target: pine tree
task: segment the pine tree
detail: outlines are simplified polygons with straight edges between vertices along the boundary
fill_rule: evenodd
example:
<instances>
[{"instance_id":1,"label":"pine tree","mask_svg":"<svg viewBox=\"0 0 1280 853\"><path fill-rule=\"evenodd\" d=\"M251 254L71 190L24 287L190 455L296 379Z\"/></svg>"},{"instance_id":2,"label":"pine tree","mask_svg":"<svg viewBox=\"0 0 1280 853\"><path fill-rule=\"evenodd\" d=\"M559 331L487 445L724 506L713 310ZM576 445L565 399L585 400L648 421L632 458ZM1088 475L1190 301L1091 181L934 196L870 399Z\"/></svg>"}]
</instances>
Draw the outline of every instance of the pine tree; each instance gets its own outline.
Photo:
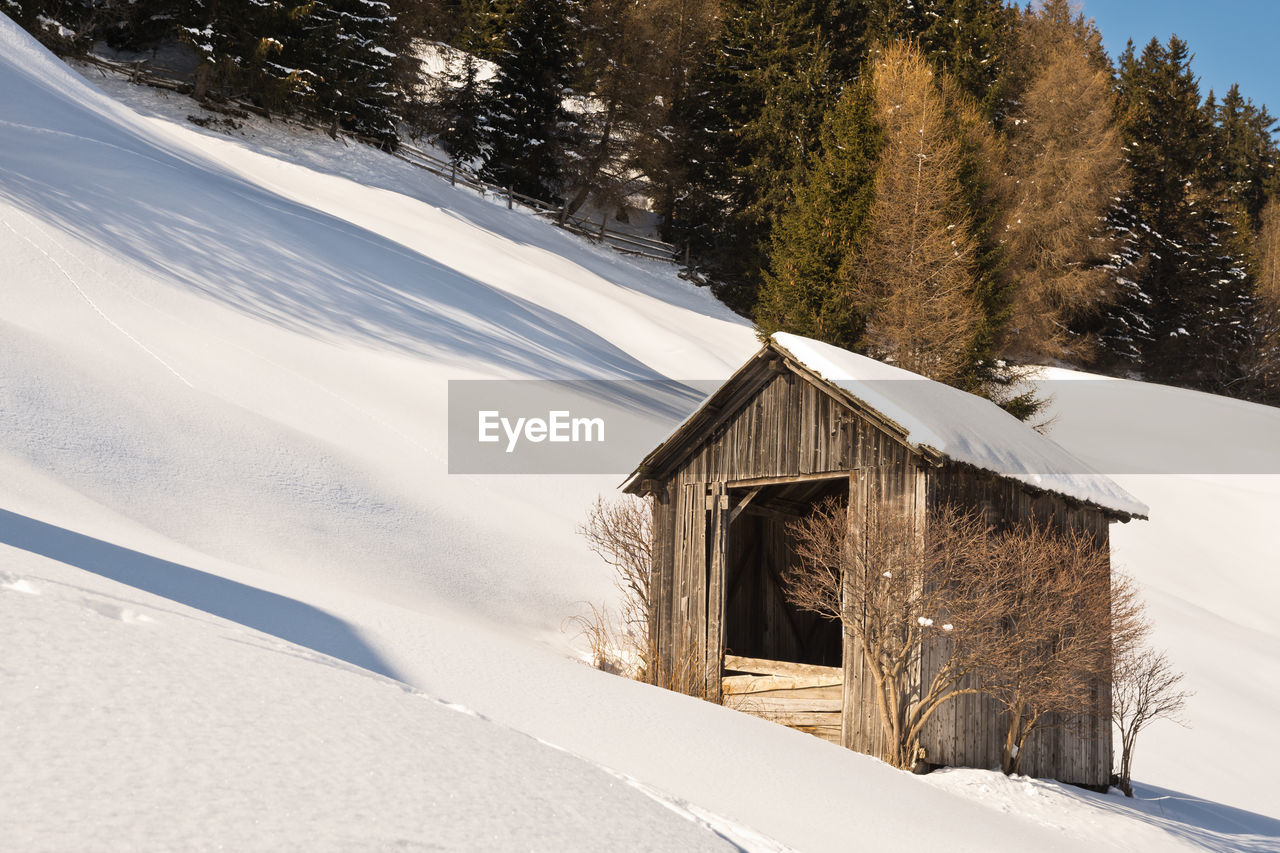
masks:
<instances>
[{"instance_id":1,"label":"pine tree","mask_svg":"<svg viewBox=\"0 0 1280 853\"><path fill-rule=\"evenodd\" d=\"M496 75L491 83L486 106L486 136L487 156L482 175L488 180L543 200L557 200L562 192L563 153L567 136L572 132L571 119L564 105L577 59L573 47L574 35L572 28L579 18L575 0L519 0L512 10L501 33Z\"/></svg>"},{"instance_id":2,"label":"pine tree","mask_svg":"<svg viewBox=\"0 0 1280 853\"><path fill-rule=\"evenodd\" d=\"M771 235L771 254L754 317L762 337L781 330L808 336L851 349L861 349L867 313L871 306L840 285L838 277L845 260L864 250L874 196L874 183L882 134L875 119L873 93L866 84L848 87L822 127L822 152L814 160L796 191L795 200L785 209Z\"/></svg>"},{"instance_id":3,"label":"pine tree","mask_svg":"<svg viewBox=\"0 0 1280 853\"><path fill-rule=\"evenodd\" d=\"M102 22L103 12L101 5L93 0L0 0L0 14L5 14L51 50L64 55L74 55L86 53L98 35L97 30Z\"/></svg>"},{"instance_id":4,"label":"pine tree","mask_svg":"<svg viewBox=\"0 0 1280 853\"><path fill-rule=\"evenodd\" d=\"M1119 131L1115 126L1110 64L1095 26L1073 13L1068 0L1049 0L1035 10L1020 14L1001 86L1005 146L1004 171L1010 200L1000 216L999 235L1005 247L1005 276L1012 286L1011 311L1001 346L1005 355L1025 359L1061 358L1088 353L1086 342L1070 334L1071 325L1095 314L1110 296L1109 273L1103 267L1113 247L1104 235L1104 215L1123 186L1124 164Z\"/></svg>"},{"instance_id":5,"label":"pine tree","mask_svg":"<svg viewBox=\"0 0 1280 853\"><path fill-rule=\"evenodd\" d=\"M377 139L383 145L394 146L402 96L398 87L400 51L408 48L389 6L380 0L313 0L296 19L296 29L270 68L295 84L311 112L329 125L329 133L334 136L340 128Z\"/></svg>"},{"instance_id":6,"label":"pine tree","mask_svg":"<svg viewBox=\"0 0 1280 853\"><path fill-rule=\"evenodd\" d=\"M706 96L696 85L701 71L710 65L719 0L649 0L642 9L650 25L645 39L651 49L651 71L654 96L641 129L633 140L637 166L649 179L649 194L665 240L676 240L674 223L678 204L691 221L701 221L696 212L702 206L685 190L692 185L709 186L712 182L702 179L698 154L706 148L703 135L709 126L698 117Z\"/></svg>"},{"instance_id":7,"label":"pine tree","mask_svg":"<svg viewBox=\"0 0 1280 853\"><path fill-rule=\"evenodd\" d=\"M726 0L721 5L721 32L715 43L714 61L702 70L698 89L705 92L687 114L700 132L688 157L699 166L691 174L685 204L675 209L678 238L696 242L693 247L711 269L720 298L741 313L749 312L755 302L774 220L791 200L792 189L809 157L816 152L822 117L838 96L829 69L831 53L821 22L826 5L820 0Z\"/></svg>"},{"instance_id":8,"label":"pine tree","mask_svg":"<svg viewBox=\"0 0 1280 853\"><path fill-rule=\"evenodd\" d=\"M455 164L470 165L482 156L484 139L483 125L484 89L478 79L478 62L471 53L463 53L450 59L450 66L440 85L436 108L440 116L441 126L436 138Z\"/></svg>"},{"instance_id":9,"label":"pine tree","mask_svg":"<svg viewBox=\"0 0 1280 853\"><path fill-rule=\"evenodd\" d=\"M662 88L658 49L647 7L632 0L585 0L579 39L581 58L575 89L589 94L593 107L579 115L579 131L567 147L565 183L570 194L560 214L564 219L574 214L592 197L601 205L622 206L640 168L642 146L628 141L649 137L665 118L656 104Z\"/></svg>"},{"instance_id":10,"label":"pine tree","mask_svg":"<svg viewBox=\"0 0 1280 853\"><path fill-rule=\"evenodd\" d=\"M1233 84L1219 104L1210 93L1205 110L1214 128L1211 163L1217 172L1216 179L1224 185L1233 205L1243 216L1239 224L1252 235L1260 228L1262 211L1268 199L1277 189L1277 149L1273 136L1276 121L1264 107L1257 107L1240 93L1239 86Z\"/></svg>"},{"instance_id":11,"label":"pine tree","mask_svg":"<svg viewBox=\"0 0 1280 853\"><path fill-rule=\"evenodd\" d=\"M1109 216L1120 246L1112 265L1119 299L1101 335L1113 362L1137 369L1151 379L1210 390L1224 391L1235 379L1242 345L1242 317L1249 310L1247 281L1243 260L1231 254L1238 241L1226 188L1211 164L1213 126L1202 104L1186 44L1174 36L1166 47L1153 39L1138 57L1131 44L1120 60L1119 89L1125 152L1130 174L1130 188Z\"/></svg>"},{"instance_id":12,"label":"pine tree","mask_svg":"<svg viewBox=\"0 0 1280 853\"><path fill-rule=\"evenodd\" d=\"M929 63L949 75L964 93L973 98L989 114L994 111L998 93L996 84L1000 76L1008 44L1012 36L1016 13L1001 0L920 0L914 14L908 21L916 28L910 35L916 35Z\"/></svg>"}]
</instances>

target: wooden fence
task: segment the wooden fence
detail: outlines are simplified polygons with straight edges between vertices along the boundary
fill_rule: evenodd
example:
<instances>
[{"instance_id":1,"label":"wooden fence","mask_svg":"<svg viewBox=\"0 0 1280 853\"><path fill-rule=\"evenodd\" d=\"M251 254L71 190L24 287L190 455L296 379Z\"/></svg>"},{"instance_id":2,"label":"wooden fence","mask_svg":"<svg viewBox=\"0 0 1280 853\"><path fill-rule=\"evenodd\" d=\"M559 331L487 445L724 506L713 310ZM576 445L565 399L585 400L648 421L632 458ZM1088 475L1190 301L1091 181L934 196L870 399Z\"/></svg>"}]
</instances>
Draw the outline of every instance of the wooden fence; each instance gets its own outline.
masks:
<instances>
[{"instance_id":1,"label":"wooden fence","mask_svg":"<svg viewBox=\"0 0 1280 853\"><path fill-rule=\"evenodd\" d=\"M598 223L565 212L562 205L540 200L487 181L462 164L446 160L403 141L392 154L404 162L476 192L506 200L508 210L517 205L529 209L557 226L624 254L665 261L676 261L678 246L657 239L626 233L608 227L606 213ZM192 85L189 76L181 72L138 61L127 63L90 55L76 58L87 64L124 75L134 82L172 91L190 93ZM232 97L227 102L248 112L276 120L281 120L313 130L327 132L327 126L303 119L273 115L246 100ZM349 133L343 135L365 144L380 145L377 140Z\"/></svg>"}]
</instances>

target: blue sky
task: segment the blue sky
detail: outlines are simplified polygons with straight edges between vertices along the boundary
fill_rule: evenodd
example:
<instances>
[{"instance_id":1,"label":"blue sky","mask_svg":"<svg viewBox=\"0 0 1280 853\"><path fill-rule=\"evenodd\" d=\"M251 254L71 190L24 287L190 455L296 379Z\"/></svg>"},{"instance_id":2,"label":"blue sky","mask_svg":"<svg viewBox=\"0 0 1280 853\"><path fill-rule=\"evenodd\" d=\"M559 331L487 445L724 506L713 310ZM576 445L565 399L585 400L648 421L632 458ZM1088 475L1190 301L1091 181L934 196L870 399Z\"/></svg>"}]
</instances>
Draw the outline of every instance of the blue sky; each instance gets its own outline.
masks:
<instances>
[{"instance_id":1,"label":"blue sky","mask_svg":"<svg viewBox=\"0 0 1280 853\"><path fill-rule=\"evenodd\" d=\"M1096 21L1109 53L1115 58L1131 37L1139 51L1153 36L1165 42L1172 33L1187 42L1194 55L1192 70L1199 75L1202 97L1212 88L1219 96L1234 82L1238 82L1243 95L1258 104L1267 104L1270 114L1280 116L1280 0L1082 0L1083 13Z\"/></svg>"}]
</instances>

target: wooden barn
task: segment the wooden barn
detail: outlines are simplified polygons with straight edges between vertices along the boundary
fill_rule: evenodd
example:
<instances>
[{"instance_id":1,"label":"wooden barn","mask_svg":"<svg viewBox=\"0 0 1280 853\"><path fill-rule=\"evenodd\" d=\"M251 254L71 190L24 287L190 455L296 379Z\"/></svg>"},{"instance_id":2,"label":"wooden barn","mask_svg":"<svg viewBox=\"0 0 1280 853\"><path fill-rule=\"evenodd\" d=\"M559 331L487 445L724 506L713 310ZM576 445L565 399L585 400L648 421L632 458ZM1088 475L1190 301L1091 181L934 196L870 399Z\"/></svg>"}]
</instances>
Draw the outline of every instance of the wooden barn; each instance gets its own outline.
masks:
<instances>
[{"instance_id":1,"label":"wooden barn","mask_svg":"<svg viewBox=\"0 0 1280 853\"><path fill-rule=\"evenodd\" d=\"M857 751L881 754L879 721L856 642L839 624L789 606L781 587L781 573L793 562L794 546L787 524L830 496L848 502L851 526L872 501L917 519L942 502L977 508L999 524L1029 519L1086 530L1106 545L1110 523L1147 515L1145 506L1055 444L984 399L823 343L778 333L640 464L623 486L627 492L654 496L656 605L652 627L660 671L670 686L804 730ZM1022 772L1084 785L1106 785L1112 769L1109 684L1097 689L1099 719L1084 726L1055 726L1034 733L1023 755ZM966 694L944 705L930 721L921 739L928 764L988 767L1000 765L1003 729L989 697Z\"/></svg>"}]
</instances>

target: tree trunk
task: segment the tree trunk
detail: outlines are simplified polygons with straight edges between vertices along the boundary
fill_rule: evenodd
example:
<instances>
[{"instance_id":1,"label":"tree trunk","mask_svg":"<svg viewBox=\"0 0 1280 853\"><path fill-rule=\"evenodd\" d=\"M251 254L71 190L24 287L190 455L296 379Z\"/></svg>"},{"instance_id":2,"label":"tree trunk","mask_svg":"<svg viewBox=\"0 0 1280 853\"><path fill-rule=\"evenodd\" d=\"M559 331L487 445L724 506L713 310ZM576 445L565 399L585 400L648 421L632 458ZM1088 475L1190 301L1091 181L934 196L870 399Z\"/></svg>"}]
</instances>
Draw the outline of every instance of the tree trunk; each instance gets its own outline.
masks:
<instances>
[{"instance_id":1,"label":"tree trunk","mask_svg":"<svg viewBox=\"0 0 1280 853\"><path fill-rule=\"evenodd\" d=\"M1002 759L1002 769L1005 775L1013 775L1017 773L1020 765L1023 718L1022 710L1018 708L1010 711L1010 718L1006 736Z\"/></svg>"},{"instance_id":2,"label":"tree trunk","mask_svg":"<svg viewBox=\"0 0 1280 853\"><path fill-rule=\"evenodd\" d=\"M573 215L586 202L594 188L594 182L607 160L617 108L617 101L611 101L607 108L605 123L599 143L583 177L582 184L571 200L567 201L562 208L558 223L563 226L569 216Z\"/></svg>"},{"instance_id":3,"label":"tree trunk","mask_svg":"<svg viewBox=\"0 0 1280 853\"><path fill-rule=\"evenodd\" d=\"M199 101L203 101L207 95L208 87L212 72L212 65L205 61L201 61L197 67L195 73L192 95L193 99Z\"/></svg>"}]
</instances>

